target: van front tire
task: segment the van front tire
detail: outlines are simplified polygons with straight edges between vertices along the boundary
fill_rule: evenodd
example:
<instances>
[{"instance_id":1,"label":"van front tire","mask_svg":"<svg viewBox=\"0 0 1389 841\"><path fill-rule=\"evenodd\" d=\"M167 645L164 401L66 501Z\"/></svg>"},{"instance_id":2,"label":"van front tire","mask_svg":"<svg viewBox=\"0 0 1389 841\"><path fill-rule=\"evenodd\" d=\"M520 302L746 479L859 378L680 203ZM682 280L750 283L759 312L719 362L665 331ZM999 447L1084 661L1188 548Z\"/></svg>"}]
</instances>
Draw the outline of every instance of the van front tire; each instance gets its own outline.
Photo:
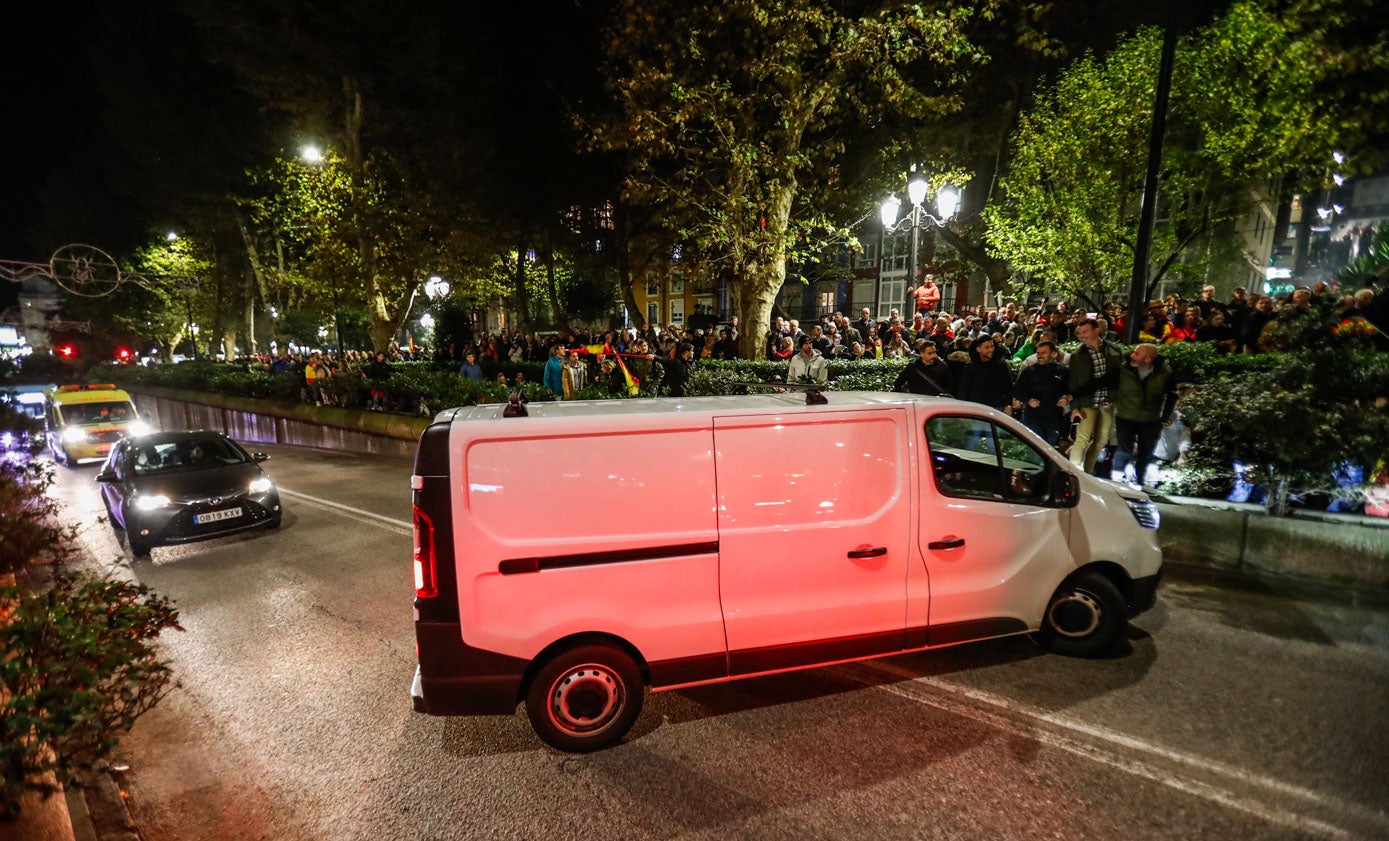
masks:
<instances>
[{"instance_id":1,"label":"van front tire","mask_svg":"<svg viewBox=\"0 0 1389 841\"><path fill-rule=\"evenodd\" d=\"M1051 598L1043 618L1040 636L1046 646L1057 653L1069 656L1092 657L1108 654L1116 649L1127 627L1127 611L1125 601L1114 583L1100 573L1088 572L1077 576L1064 583Z\"/></svg>"},{"instance_id":2,"label":"van front tire","mask_svg":"<svg viewBox=\"0 0 1389 841\"><path fill-rule=\"evenodd\" d=\"M629 655L616 647L591 643L561 652L542 667L531 682L526 697L527 715L537 735L546 743L559 750L581 753L601 749L621 739L635 722L642 708L644 687L639 668Z\"/></svg>"}]
</instances>

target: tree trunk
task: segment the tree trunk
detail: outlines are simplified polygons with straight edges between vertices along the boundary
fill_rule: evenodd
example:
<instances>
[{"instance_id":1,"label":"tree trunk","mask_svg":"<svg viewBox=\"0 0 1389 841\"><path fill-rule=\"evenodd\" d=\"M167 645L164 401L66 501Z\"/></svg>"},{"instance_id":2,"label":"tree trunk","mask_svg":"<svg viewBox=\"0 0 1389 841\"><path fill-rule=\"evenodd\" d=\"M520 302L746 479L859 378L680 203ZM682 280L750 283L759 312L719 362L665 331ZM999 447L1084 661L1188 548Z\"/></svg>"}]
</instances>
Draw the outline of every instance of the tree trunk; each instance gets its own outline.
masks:
<instances>
[{"instance_id":1,"label":"tree trunk","mask_svg":"<svg viewBox=\"0 0 1389 841\"><path fill-rule=\"evenodd\" d=\"M516 269L513 277L515 298L521 323L522 332L526 334L534 334L534 328L530 310L530 301L528 291L526 287L526 257L528 249L528 239L524 232L519 238L516 254Z\"/></svg>"},{"instance_id":2,"label":"tree trunk","mask_svg":"<svg viewBox=\"0 0 1389 841\"><path fill-rule=\"evenodd\" d=\"M766 215L766 238L760 240L761 246L747 252L737 268L742 277L737 277L728 284L734 300L735 312L730 314L739 316L739 353L745 359L761 359L765 357L765 346L771 330L771 314L776 295L785 281L786 273L785 235L789 225L791 206L797 187L794 173L787 173L780 186L770 194L770 206Z\"/></svg>"},{"instance_id":3,"label":"tree trunk","mask_svg":"<svg viewBox=\"0 0 1389 841\"><path fill-rule=\"evenodd\" d=\"M553 251L547 248L546 255L547 290L549 295L553 320L562 335L570 332L571 328L568 316L560 300L555 270L555 264Z\"/></svg>"},{"instance_id":4,"label":"tree trunk","mask_svg":"<svg viewBox=\"0 0 1389 841\"><path fill-rule=\"evenodd\" d=\"M371 297L369 335L372 341L373 351L386 351L412 308L414 298L418 292L418 284L411 288L409 295L401 302L392 307L383 293L377 291L382 285L377 278L373 278L371 284L373 292Z\"/></svg>"}]
</instances>

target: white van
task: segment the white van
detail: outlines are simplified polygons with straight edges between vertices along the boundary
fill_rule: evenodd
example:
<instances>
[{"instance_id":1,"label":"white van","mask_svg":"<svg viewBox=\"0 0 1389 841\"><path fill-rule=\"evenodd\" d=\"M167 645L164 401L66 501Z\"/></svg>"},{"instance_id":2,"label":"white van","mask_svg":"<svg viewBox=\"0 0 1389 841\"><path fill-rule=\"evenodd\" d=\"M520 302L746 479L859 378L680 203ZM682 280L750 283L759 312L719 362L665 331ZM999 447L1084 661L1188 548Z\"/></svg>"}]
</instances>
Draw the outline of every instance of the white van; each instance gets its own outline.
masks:
<instances>
[{"instance_id":1,"label":"white van","mask_svg":"<svg viewBox=\"0 0 1389 841\"><path fill-rule=\"evenodd\" d=\"M1092 656L1119 644L1130 617L1154 605L1161 567L1156 506L1141 492L1082 474L1014 419L975 403L899 394L830 391L827 405L809 405L797 394L487 405L444 411L422 436L413 475L418 666L411 689L415 710L436 715L512 714L521 700L539 737L558 749L589 752L620 739L639 715L644 687L665 690L1035 631L1057 652Z\"/></svg>"}]
</instances>

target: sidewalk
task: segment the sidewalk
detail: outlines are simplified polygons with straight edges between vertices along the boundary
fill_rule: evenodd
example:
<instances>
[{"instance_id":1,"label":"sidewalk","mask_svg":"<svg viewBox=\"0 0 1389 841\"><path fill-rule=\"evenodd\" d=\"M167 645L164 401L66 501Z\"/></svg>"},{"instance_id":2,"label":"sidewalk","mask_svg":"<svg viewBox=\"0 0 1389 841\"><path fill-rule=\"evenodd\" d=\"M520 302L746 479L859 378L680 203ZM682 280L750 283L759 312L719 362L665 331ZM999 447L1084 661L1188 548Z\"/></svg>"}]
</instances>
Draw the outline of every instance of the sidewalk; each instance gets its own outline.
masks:
<instances>
[{"instance_id":1,"label":"sidewalk","mask_svg":"<svg viewBox=\"0 0 1389 841\"><path fill-rule=\"evenodd\" d=\"M92 787L85 790L72 790L45 799L35 794L26 795L21 802L21 811L17 821L8 825L0 823L0 833L14 841L140 841L138 830L130 816L121 789L112 774L102 774Z\"/></svg>"}]
</instances>

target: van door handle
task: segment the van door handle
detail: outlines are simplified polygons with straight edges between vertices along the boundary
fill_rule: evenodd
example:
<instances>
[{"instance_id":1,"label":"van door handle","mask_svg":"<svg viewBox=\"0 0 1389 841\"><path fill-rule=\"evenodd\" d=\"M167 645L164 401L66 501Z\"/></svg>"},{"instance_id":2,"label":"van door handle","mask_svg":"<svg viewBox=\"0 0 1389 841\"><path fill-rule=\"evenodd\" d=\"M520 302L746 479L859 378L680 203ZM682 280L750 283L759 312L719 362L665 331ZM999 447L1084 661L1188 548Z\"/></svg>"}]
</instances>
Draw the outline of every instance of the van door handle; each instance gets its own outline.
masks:
<instances>
[{"instance_id":1,"label":"van door handle","mask_svg":"<svg viewBox=\"0 0 1389 841\"><path fill-rule=\"evenodd\" d=\"M871 558L886 555L888 551L886 547L875 547L871 548L850 550L847 554L849 558L854 559Z\"/></svg>"},{"instance_id":2,"label":"van door handle","mask_svg":"<svg viewBox=\"0 0 1389 841\"><path fill-rule=\"evenodd\" d=\"M958 548L965 545L965 540L962 538L954 538L936 541L933 541L928 544L928 548L932 550L941 550Z\"/></svg>"}]
</instances>

